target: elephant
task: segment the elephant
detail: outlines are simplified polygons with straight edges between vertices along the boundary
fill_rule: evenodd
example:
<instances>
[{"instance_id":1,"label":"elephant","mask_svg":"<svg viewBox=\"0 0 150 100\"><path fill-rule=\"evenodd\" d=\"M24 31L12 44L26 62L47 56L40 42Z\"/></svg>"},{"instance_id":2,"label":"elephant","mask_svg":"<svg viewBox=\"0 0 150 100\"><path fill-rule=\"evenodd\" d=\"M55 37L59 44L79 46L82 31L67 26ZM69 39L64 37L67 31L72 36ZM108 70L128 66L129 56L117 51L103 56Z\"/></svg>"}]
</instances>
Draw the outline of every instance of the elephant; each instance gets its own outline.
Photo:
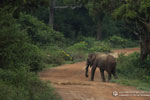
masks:
<instances>
[{"instance_id":1,"label":"elephant","mask_svg":"<svg viewBox=\"0 0 150 100\"><path fill-rule=\"evenodd\" d=\"M109 82L111 78L111 74L113 74L114 78L117 79L118 77L116 73L116 64L117 64L115 59L112 55L99 53L91 53L93 54L89 54L86 62L85 76L88 77L88 68L89 66L92 67L91 72L91 79L89 80L94 81L94 76L96 68L99 67L100 73L101 73L102 81L105 82L106 82L104 74L105 69L108 74L108 82Z\"/></svg>"}]
</instances>

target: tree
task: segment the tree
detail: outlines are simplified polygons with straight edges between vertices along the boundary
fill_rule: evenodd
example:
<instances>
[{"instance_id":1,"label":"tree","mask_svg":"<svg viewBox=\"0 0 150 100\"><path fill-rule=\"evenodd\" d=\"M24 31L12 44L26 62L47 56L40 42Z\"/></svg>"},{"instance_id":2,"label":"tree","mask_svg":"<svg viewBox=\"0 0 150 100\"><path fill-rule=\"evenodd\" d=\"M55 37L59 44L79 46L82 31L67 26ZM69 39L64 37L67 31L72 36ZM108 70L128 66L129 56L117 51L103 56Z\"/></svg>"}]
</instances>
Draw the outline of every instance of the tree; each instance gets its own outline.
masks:
<instances>
[{"instance_id":1,"label":"tree","mask_svg":"<svg viewBox=\"0 0 150 100\"><path fill-rule=\"evenodd\" d=\"M112 3L115 1L111 0L88 0L88 4L87 2L86 6L89 10L89 13L92 17L93 15L93 17L97 22L97 40L101 40L102 38L102 22L103 18L106 13L111 13L112 9L114 8L115 4Z\"/></svg>"},{"instance_id":2,"label":"tree","mask_svg":"<svg viewBox=\"0 0 150 100\"><path fill-rule=\"evenodd\" d=\"M74 9L78 7L82 7L80 5L78 6L79 3L78 3L78 0L59 0L60 1L50 0L50 5L49 8L50 8L50 12L49 12L49 24L53 28L53 24L54 24L54 11L55 9L64 9L64 8L69 8L70 7L71 9ZM57 5L55 5L55 2L56 2L56 4L59 4L58 6ZM59 6L60 5L60 6Z\"/></svg>"},{"instance_id":3,"label":"tree","mask_svg":"<svg viewBox=\"0 0 150 100\"><path fill-rule=\"evenodd\" d=\"M50 5L49 9L50 7L49 18L49 24L53 29L53 25L54 17L53 19L54 15L54 10L55 4L55 0L50 0Z\"/></svg>"},{"instance_id":4,"label":"tree","mask_svg":"<svg viewBox=\"0 0 150 100\"><path fill-rule=\"evenodd\" d=\"M131 23L129 22L135 23L136 27L136 30L132 30L134 31L134 33L138 34L138 35L140 39L141 57L140 55L141 59L142 60L146 59L149 54L150 56L150 1L148 0L123 0L126 2L122 4L116 9L115 10L113 14L116 18L121 18L125 20L126 20L127 23Z\"/></svg>"},{"instance_id":5,"label":"tree","mask_svg":"<svg viewBox=\"0 0 150 100\"><path fill-rule=\"evenodd\" d=\"M19 18L20 12L32 13L36 10L41 6L47 6L48 0L36 0L38 1L32 0L13 0L13 3L12 0L1 0L0 7L0 8L9 7L9 9L14 9L13 16L13 17L18 18Z\"/></svg>"}]
</instances>

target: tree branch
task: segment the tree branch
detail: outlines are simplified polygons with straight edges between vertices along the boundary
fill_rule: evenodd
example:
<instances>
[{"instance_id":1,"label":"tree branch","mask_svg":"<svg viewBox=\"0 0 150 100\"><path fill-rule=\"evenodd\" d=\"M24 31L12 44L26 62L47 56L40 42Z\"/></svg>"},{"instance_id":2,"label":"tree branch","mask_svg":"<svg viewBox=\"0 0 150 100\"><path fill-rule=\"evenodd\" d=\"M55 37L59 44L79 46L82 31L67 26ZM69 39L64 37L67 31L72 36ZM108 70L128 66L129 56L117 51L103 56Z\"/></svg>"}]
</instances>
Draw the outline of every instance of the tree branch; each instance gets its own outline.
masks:
<instances>
[{"instance_id":1,"label":"tree branch","mask_svg":"<svg viewBox=\"0 0 150 100\"><path fill-rule=\"evenodd\" d=\"M72 9L81 8L81 5L77 6L57 6L53 7L56 9L60 9L71 8Z\"/></svg>"}]
</instances>

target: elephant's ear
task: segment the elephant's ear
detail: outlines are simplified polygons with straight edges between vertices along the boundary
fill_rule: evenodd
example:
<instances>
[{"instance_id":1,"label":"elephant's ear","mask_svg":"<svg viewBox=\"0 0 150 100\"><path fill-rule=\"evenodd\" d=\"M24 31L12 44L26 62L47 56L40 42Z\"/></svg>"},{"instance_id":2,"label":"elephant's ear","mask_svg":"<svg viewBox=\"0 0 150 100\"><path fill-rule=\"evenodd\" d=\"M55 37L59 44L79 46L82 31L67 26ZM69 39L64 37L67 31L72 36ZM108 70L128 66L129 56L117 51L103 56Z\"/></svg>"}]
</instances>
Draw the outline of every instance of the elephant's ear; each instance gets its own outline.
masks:
<instances>
[{"instance_id":1,"label":"elephant's ear","mask_svg":"<svg viewBox=\"0 0 150 100\"><path fill-rule=\"evenodd\" d=\"M86 63L91 66L92 66L94 61L96 57L96 54L94 53L90 54L89 53L87 60L87 62Z\"/></svg>"},{"instance_id":2,"label":"elephant's ear","mask_svg":"<svg viewBox=\"0 0 150 100\"><path fill-rule=\"evenodd\" d=\"M93 63L96 58L96 54L92 53L94 54L90 54L88 57L88 58L90 65L93 65Z\"/></svg>"},{"instance_id":3,"label":"elephant's ear","mask_svg":"<svg viewBox=\"0 0 150 100\"><path fill-rule=\"evenodd\" d=\"M96 58L96 54L92 54L91 59L92 64Z\"/></svg>"}]
</instances>

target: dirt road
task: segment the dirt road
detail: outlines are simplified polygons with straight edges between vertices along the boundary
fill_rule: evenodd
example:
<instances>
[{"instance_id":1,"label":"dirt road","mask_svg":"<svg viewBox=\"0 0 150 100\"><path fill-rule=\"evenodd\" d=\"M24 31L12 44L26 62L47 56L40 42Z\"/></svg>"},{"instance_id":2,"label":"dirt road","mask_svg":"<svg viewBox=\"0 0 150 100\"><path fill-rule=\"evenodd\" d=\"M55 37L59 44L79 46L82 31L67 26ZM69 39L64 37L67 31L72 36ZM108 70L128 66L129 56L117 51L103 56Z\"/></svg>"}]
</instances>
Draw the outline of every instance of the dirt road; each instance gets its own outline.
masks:
<instances>
[{"instance_id":1,"label":"dirt road","mask_svg":"<svg viewBox=\"0 0 150 100\"><path fill-rule=\"evenodd\" d=\"M120 85L113 83L101 82L99 71L97 68L95 75L95 79L93 82L88 80L90 79L84 76L85 70L84 71L85 66L85 62L77 62L79 63L72 64L68 64L53 68L49 69L46 69L40 73L40 78L43 80L47 81L47 80L51 81L52 85L56 88L56 90L64 100L150 100L150 96L125 96L123 92L131 92L138 91L136 88L127 86ZM139 49L135 48L133 49L115 50L114 52L114 56L117 56L118 53L125 52L131 53L134 51L139 51ZM112 94L115 90L117 96L113 96ZM90 71L89 74L90 76ZM118 96L117 94L118 92Z\"/></svg>"}]
</instances>

